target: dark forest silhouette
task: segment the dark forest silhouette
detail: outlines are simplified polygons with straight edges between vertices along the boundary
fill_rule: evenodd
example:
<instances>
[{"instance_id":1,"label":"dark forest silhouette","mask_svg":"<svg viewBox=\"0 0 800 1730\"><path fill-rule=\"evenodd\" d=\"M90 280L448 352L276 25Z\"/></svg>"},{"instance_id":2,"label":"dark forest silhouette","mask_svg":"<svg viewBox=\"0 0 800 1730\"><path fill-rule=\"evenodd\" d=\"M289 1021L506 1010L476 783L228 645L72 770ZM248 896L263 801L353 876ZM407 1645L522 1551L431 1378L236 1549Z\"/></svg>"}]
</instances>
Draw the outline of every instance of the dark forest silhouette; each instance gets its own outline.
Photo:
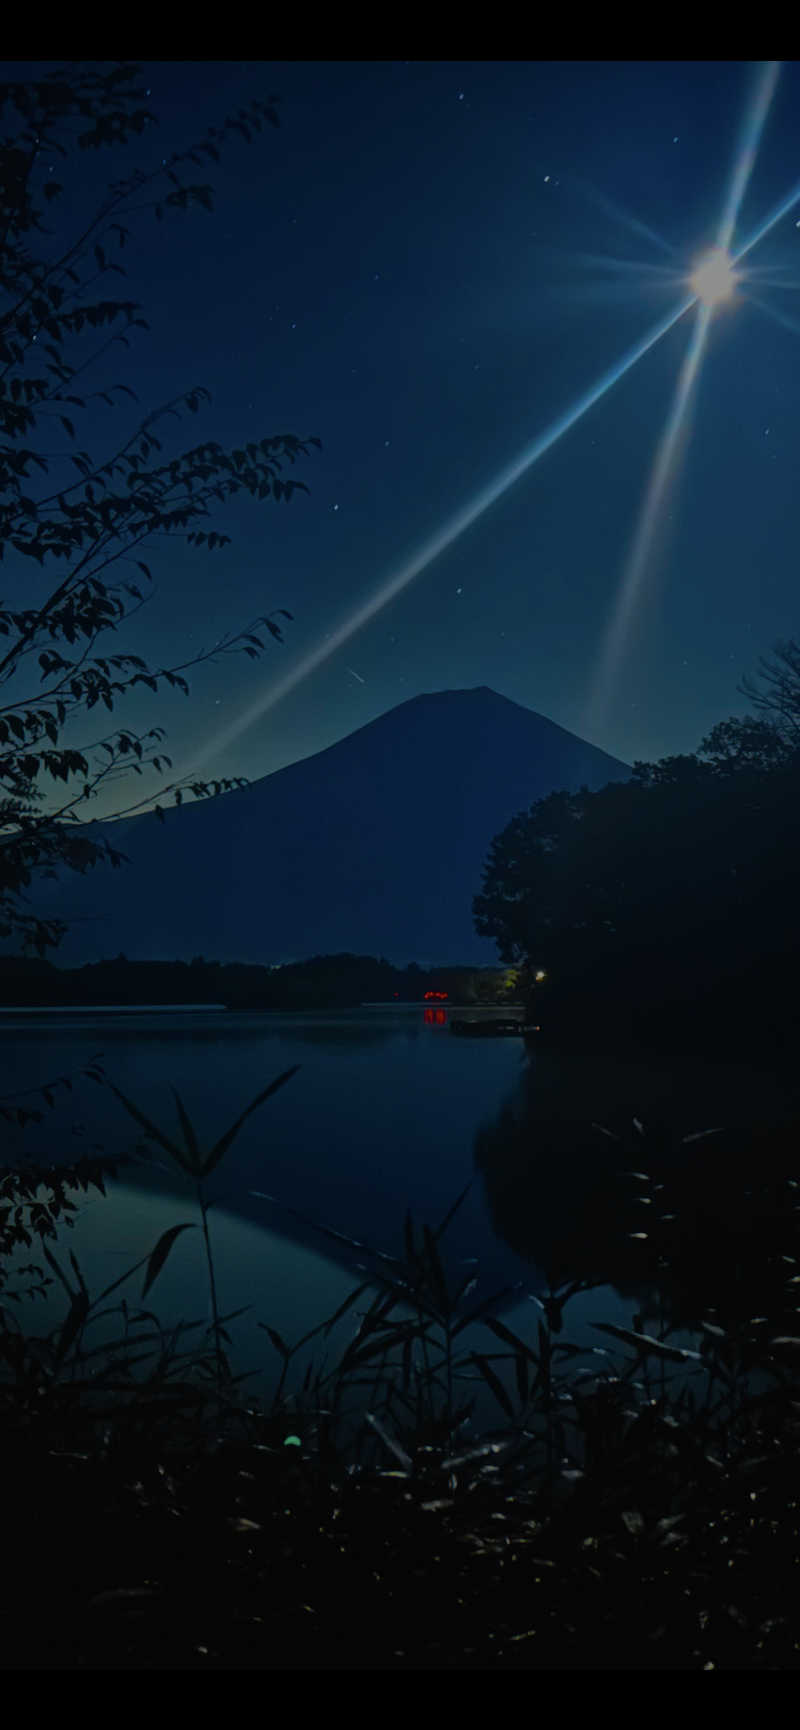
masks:
<instances>
[{"instance_id":1,"label":"dark forest silhouette","mask_svg":"<svg viewBox=\"0 0 800 1730\"><path fill-rule=\"evenodd\" d=\"M795 724L800 712L800 683L795 672L791 716L786 680L780 692L781 711L718 723L694 754L636 763L630 781L593 792L555 792L512 820L492 845L474 910L477 931L494 938L502 959L522 968L529 1002L546 1038L697 1049L759 1051L788 1056L800 1019L796 985L800 940L800 908L796 888L800 866L800 761ZM779 647L773 667L799 665L795 644Z\"/></svg>"}]
</instances>

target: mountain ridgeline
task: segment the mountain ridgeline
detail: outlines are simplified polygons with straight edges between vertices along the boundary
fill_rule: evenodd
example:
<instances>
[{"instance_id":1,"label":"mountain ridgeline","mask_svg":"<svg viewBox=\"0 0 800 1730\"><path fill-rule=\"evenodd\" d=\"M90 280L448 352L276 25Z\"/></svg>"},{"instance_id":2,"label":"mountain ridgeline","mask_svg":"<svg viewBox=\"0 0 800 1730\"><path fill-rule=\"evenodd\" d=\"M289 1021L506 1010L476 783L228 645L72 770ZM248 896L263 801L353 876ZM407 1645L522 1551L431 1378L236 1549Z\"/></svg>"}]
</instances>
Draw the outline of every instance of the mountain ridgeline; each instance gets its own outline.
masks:
<instances>
[{"instance_id":1,"label":"mountain ridgeline","mask_svg":"<svg viewBox=\"0 0 800 1730\"><path fill-rule=\"evenodd\" d=\"M494 945L474 932L471 908L491 841L513 816L555 789L596 788L629 777L629 767L540 715L483 687L421 695L390 710L334 745L219 798L168 809L163 825L151 814L90 826L104 835L131 861L116 872L103 866L36 885L40 914L74 921L57 954L62 966L95 961L124 952L131 960L189 958L199 953L225 960L277 964L306 956L347 951L388 956L397 962L493 964Z\"/></svg>"}]
</instances>

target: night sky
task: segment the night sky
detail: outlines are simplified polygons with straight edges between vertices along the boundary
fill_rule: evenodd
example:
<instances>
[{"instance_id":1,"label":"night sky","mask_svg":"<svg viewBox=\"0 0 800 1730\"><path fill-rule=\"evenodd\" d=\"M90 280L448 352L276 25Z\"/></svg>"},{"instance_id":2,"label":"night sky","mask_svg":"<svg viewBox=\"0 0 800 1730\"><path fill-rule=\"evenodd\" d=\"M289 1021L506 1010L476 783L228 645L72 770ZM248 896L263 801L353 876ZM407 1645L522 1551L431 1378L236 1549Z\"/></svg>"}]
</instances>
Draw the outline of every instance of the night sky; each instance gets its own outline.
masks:
<instances>
[{"instance_id":1,"label":"night sky","mask_svg":"<svg viewBox=\"0 0 800 1730\"><path fill-rule=\"evenodd\" d=\"M289 471L312 489L285 503L233 503L216 522L234 543L213 555L161 540L147 554L158 592L116 644L170 665L275 606L292 611L285 647L271 645L258 663L239 657L191 673L192 697L138 695L118 711L120 723L167 726L175 773L263 775L332 742L422 691L488 685L629 761L693 749L715 721L747 708L735 685L778 640L798 632L795 492L800 432L800 69L782 65L730 246L734 255L796 187L799 200L748 255L734 299L715 311L644 555L629 619L600 692L601 658L698 311L689 311L482 513L474 504L685 299L691 269L716 236L763 63L148 62L142 71L159 124L125 151L77 157L61 176L72 190L47 219L68 231L108 181L189 144L255 96L279 95L280 128L226 146L221 163L190 174L214 184L216 213L136 218L126 281L110 279L101 292L140 299L152 330L97 365L94 384L134 383L144 412L196 383L208 386L214 402L166 436L166 455L209 437L231 447L281 431L318 435L324 447ZM267 699L466 512L476 518L443 552L275 703ZM128 425L129 402L82 424L77 443L100 456ZM141 795L141 783L117 785L115 807ZM234 725L264 702L269 706L234 740Z\"/></svg>"}]
</instances>

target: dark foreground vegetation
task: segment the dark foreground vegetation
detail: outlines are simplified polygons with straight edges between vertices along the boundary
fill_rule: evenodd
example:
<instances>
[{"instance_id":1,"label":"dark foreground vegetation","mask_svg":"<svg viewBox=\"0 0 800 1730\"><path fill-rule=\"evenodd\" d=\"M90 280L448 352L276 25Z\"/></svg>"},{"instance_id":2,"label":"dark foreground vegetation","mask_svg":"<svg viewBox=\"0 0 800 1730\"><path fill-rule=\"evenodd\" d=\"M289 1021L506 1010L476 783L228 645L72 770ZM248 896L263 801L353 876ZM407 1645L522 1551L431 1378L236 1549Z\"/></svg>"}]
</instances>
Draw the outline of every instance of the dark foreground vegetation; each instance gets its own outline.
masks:
<instances>
[{"instance_id":1,"label":"dark foreground vegetation","mask_svg":"<svg viewBox=\"0 0 800 1730\"><path fill-rule=\"evenodd\" d=\"M521 971L532 1020L542 1025L543 1037L571 1046L611 1042L615 1048L690 1049L705 1056L722 1052L792 1054L800 1038L800 1011L796 986L800 944L800 905L796 892L800 853L800 646L792 640L762 664L763 691L744 688L761 715L720 721L694 753L634 764L632 779L594 791L556 791L513 819L491 845L474 911L477 932L495 940L502 960Z\"/></svg>"},{"instance_id":2,"label":"dark foreground vegetation","mask_svg":"<svg viewBox=\"0 0 800 1730\"><path fill-rule=\"evenodd\" d=\"M670 1150L634 1126L619 1142L618 1230L637 1292L628 1327L597 1322L594 1352L570 1340L570 1302L599 1279L551 1276L550 1290L531 1300L530 1325L517 1333L495 1314L501 1299L447 1266L447 1220L420 1231L408 1216L396 1256L358 1248L362 1271L345 1306L301 1341L286 1343L263 1318L265 1346L276 1354L275 1396L259 1406L232 1367L235 1319L221 1311L205 1183L234 1138L235 1127L205 1154L180 1101L181 1141L174 1141L118 1094L125 1108L193 1185L206 1246L213 1320L170 1332L159 1325L150 1293L185 1220L105 1292L89 1296L76 1257L48 1242L68 1219L77 1183L54 1170L4 1177L1 1342L5 1486L2 1648L6 1668L623 1668L796 1668L800 1659L800 1355L797 1181L790 1171L794 1134L760 1144L759 1169L745 1189L735 1163L725 1184L725 1153L702 1133ZM53 1279L64 1286L64 1320L47 1338L22 1329L12 1299ZM480 1431L471 1420L478 1386L496 1402L497 1426ZM93 1345L93 1324L116 1309L120 1329L113 1345ZM329 1363L329 1335L348 1314L352 1336ZM36 1259L13 1275L7 1256L23 1243ZM80 1182L103 1188L104 1167L85 1163ZM250 1108L291 1078L287 1071Z\"/></svg>"}]
</instances>

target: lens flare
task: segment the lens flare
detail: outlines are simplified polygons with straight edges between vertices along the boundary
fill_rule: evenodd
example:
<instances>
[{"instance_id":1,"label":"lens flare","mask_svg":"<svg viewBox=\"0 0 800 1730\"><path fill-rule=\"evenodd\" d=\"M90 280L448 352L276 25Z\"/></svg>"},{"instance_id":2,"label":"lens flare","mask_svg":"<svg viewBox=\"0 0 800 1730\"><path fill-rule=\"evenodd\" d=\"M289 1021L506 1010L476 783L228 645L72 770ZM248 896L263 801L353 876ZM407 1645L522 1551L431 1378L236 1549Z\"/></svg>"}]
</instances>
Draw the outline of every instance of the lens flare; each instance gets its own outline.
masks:
<instances>
[{"instance_id":1,"label":"lens flare","mask_svg":"<svg viewBox=\"0 0 800 1730\"><path fill-rule=\"evenodd\" d=\"M715 246L700 260L690 279L690 286L694 294L710 310L733 297L738 280L729 254L721 246Z\"/></svg>"}]
</instances>

